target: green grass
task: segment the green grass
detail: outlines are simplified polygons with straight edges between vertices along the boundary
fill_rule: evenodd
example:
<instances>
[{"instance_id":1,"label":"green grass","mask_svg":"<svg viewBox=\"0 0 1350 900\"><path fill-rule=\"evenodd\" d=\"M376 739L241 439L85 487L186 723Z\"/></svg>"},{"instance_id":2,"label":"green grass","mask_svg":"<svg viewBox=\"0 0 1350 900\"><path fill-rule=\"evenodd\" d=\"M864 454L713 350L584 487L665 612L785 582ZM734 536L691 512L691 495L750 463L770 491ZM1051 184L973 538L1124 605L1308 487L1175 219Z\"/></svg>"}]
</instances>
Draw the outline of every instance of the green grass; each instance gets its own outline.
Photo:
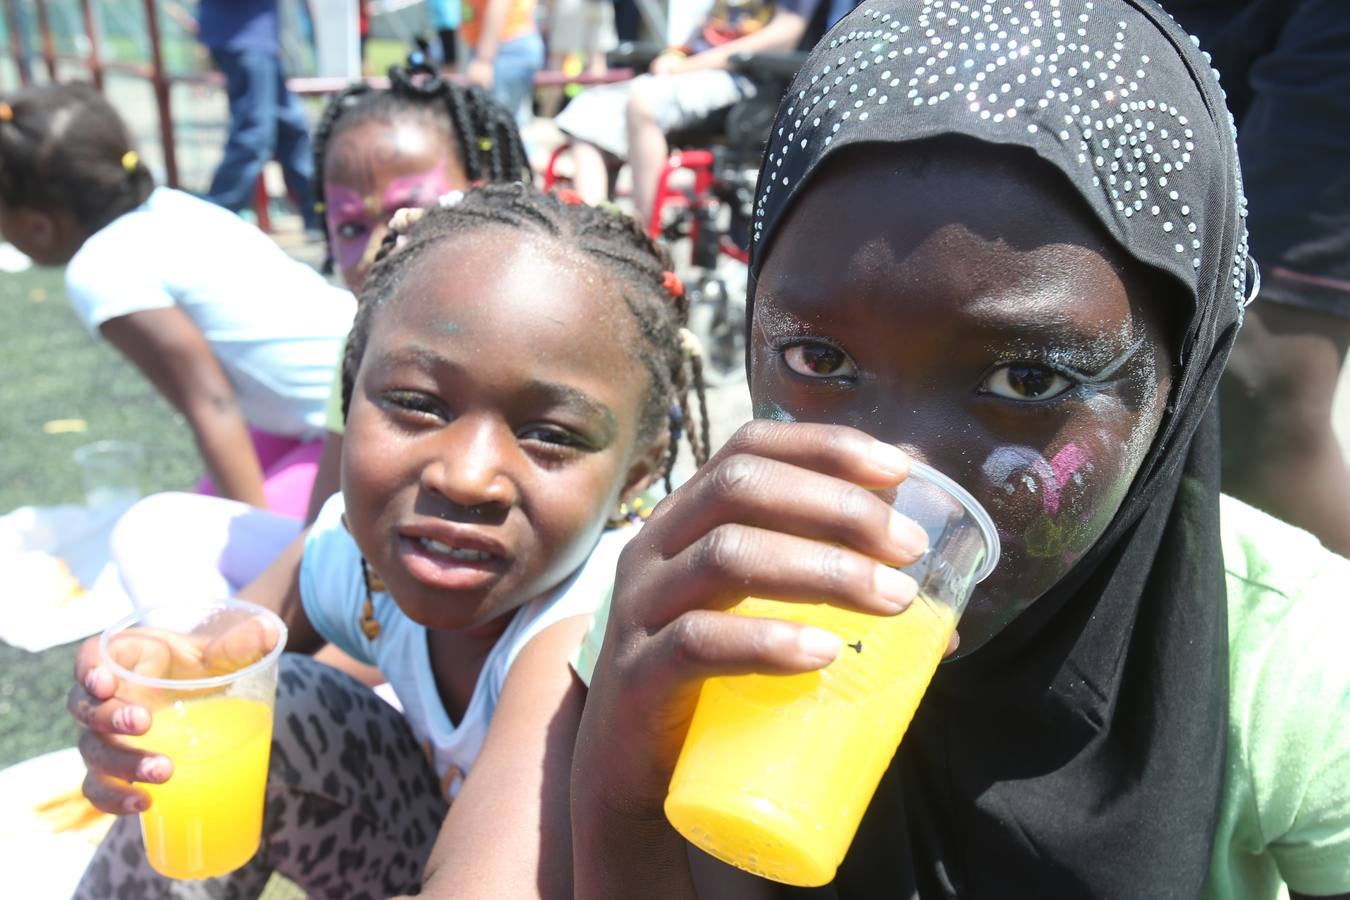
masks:
<instances>
[{"instance_id":1,"label":"green grass","mask_svg":"<svg viewBox=\"0 0 1350 900\"><path fill-rule=\"evenodd\" d=\"M147 492L191 486L201 470L188 428L139 374L113 350L87 334L68 306L60 270L33 270L20 274L0 274L0 444L0 514L19 506L80 502L83 491L71 453L79 446L99 439L121 439L141 443L149 461L142 485ZM73 645L36 654L0 645L0 767L74 743L74 729L64 711L64 697L69 686ZM58 420L82 421L84 430L50 434L43 426ZM6 615L21 615L23 598L6 593Z\"/></svg>"}]
</instances>

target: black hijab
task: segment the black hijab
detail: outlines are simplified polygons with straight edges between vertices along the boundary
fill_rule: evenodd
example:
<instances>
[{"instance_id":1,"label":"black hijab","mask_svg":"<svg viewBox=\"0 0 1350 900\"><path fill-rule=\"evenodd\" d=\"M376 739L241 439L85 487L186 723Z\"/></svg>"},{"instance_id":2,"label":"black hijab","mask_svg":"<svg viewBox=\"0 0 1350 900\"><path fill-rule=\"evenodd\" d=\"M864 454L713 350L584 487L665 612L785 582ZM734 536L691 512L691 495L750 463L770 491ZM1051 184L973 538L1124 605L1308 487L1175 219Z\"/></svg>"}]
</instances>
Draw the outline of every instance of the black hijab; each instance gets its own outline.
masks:
<instances>
[{"instance_id":1,"label":"black hijab","mask_svg":"<svg viewBox=\"0 0 1350 900\"><path fill-rule=\"evenodd\" d=\"M1231 118L1209 62L1170 18L1149 0L868 0L833 29L813 51L779 108L758 186L750 289L794 200L837 150L856 144L898 144L951 135L1028 149L1060 171L1127 255L1177 281L1192 304L1176 315L1178 357L1167 415L1115 520L1069 575L981 650L941 668L883 782L828 896L1108 898L1197 897L1204 892L1224 770L1228 658L1225 585L1219 525L1216 386L1248 296L1245 214Z\"/></svg>"}]
</instances>

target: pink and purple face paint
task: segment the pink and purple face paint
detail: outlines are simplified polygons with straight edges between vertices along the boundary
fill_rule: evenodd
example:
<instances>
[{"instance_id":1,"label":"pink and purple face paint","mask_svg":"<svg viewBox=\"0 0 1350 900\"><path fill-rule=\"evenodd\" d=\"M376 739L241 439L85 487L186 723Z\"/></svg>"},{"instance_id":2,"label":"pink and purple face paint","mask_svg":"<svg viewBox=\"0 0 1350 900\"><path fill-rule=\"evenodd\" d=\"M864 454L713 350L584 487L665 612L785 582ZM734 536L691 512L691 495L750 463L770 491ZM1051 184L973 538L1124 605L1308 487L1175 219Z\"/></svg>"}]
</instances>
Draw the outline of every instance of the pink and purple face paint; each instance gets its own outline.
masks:
<instances>
[{"instance_id":1,"label":"pink and purple face paint","mask_svg":"<svg viewBox=\"0 0 1350 900\"><path fill-rule=\"evenodd\" d=\"M344 184L325 183L326 217L335 263L345 272L357 268L367 253L375 233L386 225L393 213L402 208L428 207L440 196L450 190L446 162L441 162L428 171L392 178L380 194L364 194Z\"/></svg>"}]
</instances>

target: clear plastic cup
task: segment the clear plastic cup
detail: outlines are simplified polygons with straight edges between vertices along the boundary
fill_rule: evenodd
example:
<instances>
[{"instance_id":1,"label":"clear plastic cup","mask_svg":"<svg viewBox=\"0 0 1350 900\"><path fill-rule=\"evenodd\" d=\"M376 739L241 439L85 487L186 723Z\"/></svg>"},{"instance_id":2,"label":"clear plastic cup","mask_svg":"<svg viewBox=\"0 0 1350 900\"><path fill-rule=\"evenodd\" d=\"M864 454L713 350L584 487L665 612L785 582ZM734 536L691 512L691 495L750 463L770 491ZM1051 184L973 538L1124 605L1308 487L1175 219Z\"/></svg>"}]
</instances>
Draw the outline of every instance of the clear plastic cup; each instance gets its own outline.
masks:
<instances>
[{"instance_id":1,"label":"clear plastic cup","mask_svg":"<svg viewBox=\"0 0 1350 900\"><path fill-rule=\"evenodd\" d=\"M912 718L976 584L995 568L1000 554L999 538L987 513L965 489L925 464L912 462L910 476L898 487L892 507L920 524L929 535L930 551L905 569L919 584L919 595L908 610L896 616L874 616L830 606L747 598L732 610L737 614L801 622L830 630L847 644L838 658L823 670L791 676L753 675L713 678L704 683L664 806L668 819L688 841L723 861L760 876L792 885L819 886L832 880L851 843L863 815Z\"/></svg>"},{"instance_id":2,"label":"clear plastic cup","mask_svg":"<svg viewBox=\"0 0 1350 900\"><path fill-rule=\"evenodd\" d=\"M270 750L278 663L288 631L275 613L241 600L220 600L212 603L162 606L140 611L107 628L100 641L101 660L123 683L118 696L151 710L153 724L145 735L126 739L130 744L169 757L174 771L165 784L144 784L152 803L140 816L148 861L157 872L176 879L201 879L229 873L249 861L260 844L266 780Z\"/></svg>"},{"instance_id":3,"label":"clear plastic cup","mask_svg":"<svg viewBox=\"0 0 1350 900\"><path fill-rule=\"evenodd\" d=\"M104 440L83 446L74 451L73 458L79 468L85 491L85 504L92 508L116 505L129 506L142 496L141 480L144 464L144 450L136 443L114 440Z\"/></svg>"}]
</instances>

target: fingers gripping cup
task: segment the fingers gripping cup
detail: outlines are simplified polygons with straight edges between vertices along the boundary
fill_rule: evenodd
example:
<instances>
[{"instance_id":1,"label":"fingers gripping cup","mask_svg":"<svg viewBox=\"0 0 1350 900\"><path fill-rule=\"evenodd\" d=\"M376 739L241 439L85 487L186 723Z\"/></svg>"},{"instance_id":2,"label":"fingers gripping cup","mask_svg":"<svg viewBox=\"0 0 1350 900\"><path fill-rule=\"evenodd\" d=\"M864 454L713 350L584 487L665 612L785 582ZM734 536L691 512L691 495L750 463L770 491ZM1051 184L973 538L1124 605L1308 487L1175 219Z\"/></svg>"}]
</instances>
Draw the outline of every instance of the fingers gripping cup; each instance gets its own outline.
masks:
<instances>
[{"instance_id":1,"label":"fingers gripping cup","mask_svg":"<svg viewBox=\"0 0 1350 900\"><path fill-rule=\"evenodd\" d=\"M994 569L1000 554L998 537L988 513L962 487L926 465L914 461L908 478L898 487L893 507L926 529L931 547L922 559L903 569L918 581L919 593L910 608L897 616L873 616L836 607L747 598L731 610L736 614L801 622L839 634L846 646L839 657L824 669L799 675L752 675L711 678L703 686L664 806L670 823L691 843L725 862L768 879L799 886L819 886L832 880L855 834L867 806L917 708L975 585Z\"/></svg>"},{"instance_id":2,"label":"fingers gripping cup","mask_svg":"<svg viewBox=\"0 0 1350 900\"><path fill-rule=\"evenodd\" d=\"M239 868L253 856L260 844L266 778L270 751L278 662L286 640L286 627L273 612L237 599L207 604L150 608L121 621L106 630L99 643L103 662L123 684L118 697L150 709L153 724L146 734L126 740L133 745L166 756L173 765L172 775L164 784L145 784L152 805L140 815L148 862L159 873L176 879L200 879L221 875Z\"/></svg>"}]
</instances>

